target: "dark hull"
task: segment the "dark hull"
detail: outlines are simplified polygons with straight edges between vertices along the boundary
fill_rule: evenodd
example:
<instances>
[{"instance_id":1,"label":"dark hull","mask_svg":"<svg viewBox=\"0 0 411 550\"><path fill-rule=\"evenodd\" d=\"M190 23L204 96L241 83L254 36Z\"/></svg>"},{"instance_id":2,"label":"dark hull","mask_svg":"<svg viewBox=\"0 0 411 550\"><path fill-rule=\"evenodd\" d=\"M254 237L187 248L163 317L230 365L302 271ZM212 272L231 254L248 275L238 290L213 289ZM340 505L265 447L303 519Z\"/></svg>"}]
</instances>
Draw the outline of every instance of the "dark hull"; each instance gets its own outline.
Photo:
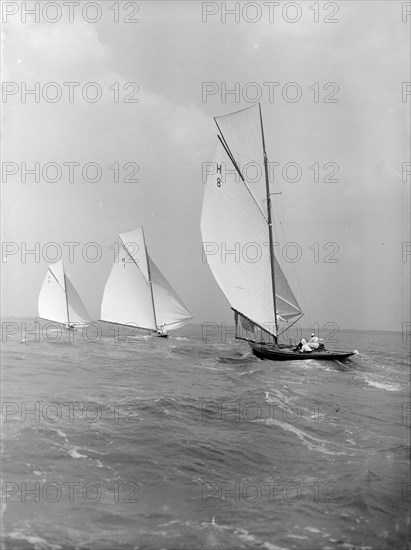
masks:
<instances>
[{"instance_id":1,"label":"dark hull","mask_svg":"<svg viewBox=\"0 0 411 550\"><path fill-rule=\"evenodd\" d=\"M314 359L317 360L342 360L356 354L354 351L349 352L341 351L322 351L314 350L311 352L306 352L302 353L286 348L278 348L274 346L250 343L253 354L262 359L277 361L302 360Z\"/></svg>"},{"instance_id":2,"label":"dark hull","mask_svg":"<svg viewBox=\"0 0 411 550\"><path fill-rule=\"evenodd\" d=\"M157 337L162 338L168 338L168 335L166 334L156 334Z\"/></svg>"}]
</instances>

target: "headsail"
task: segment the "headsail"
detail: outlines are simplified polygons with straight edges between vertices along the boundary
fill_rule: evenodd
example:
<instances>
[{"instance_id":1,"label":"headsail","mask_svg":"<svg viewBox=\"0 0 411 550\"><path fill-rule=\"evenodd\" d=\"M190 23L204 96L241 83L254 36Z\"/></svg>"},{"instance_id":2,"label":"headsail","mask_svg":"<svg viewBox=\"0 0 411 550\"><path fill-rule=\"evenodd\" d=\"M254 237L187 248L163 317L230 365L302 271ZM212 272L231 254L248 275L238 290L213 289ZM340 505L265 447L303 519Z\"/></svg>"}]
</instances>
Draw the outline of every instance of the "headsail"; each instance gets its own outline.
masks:
<instances>
[{"instance_id":1,"label":"headsail","mask_svg":"<svg viewBox=\"0 0 411 550\"><path fill-rule=\"evenodd\" d=\"M87 324L91 320L84 304L74 286L65 274L62 260L53 264L49 265L48 271L42 285L41 290L39 295L38 306L39 317L62 323L77 324Z\"/></svg>"},{"instance_id":2,"label":"headsail","mask_svg":"<svg viewBox=\"0 0 411 550\"><path fill-rule=\"evenodd\" d=\"M69 323L74 325L81 324L81 325L89 323L91 321L90 317L82 300L71 281L66 274L66 287L67 299L69 314Z\"/></svg>"},{"instance_id":3,"label":"headsail","mask_svg":"<svg viewBox=\"0 0 411 550\"><path fill-rule=\"evenodd\" d=\"M177 329L183 326L189 322L192 316L174 290L162 274L151 258L148 255L155 308L156 313L157 325L160 328L163 324L169 330Z\"/></svg>"},{"instance_id":4,"label":"headsail","mask_svg":"<svg viewBox=\"0 0 411 550\"><path fill-rule=\"evenodd\" d=\"M220 132L220 142L217 147L214 170L207 178L202 209L201 229L205 255L216 280L236 312L237 329L246 327L247 339L263 339L264 335L278 336L276 318L285 321L301 316L301 310L277 260L270 253L267 202L265 198L264 155L258 105L215 119ZM273 286L271 267L272 257L275 280L276 312L274 311Z\"/></svg>"},{"instance_id":5,"label":"headsail","mask_svg":"<svg viewBox=\"0 0 411 550\"><path fill-rule=\"evenodd\" d=\"M101 313L101 319L105 321L134 326L155 331L163 324L167 330L173 330L185 325L192 317L168 282L159 270L147 253L143 229L140 227L132 231L120 234L121 248L117 256L104 290Z\"/></svg>"}]
</instances>

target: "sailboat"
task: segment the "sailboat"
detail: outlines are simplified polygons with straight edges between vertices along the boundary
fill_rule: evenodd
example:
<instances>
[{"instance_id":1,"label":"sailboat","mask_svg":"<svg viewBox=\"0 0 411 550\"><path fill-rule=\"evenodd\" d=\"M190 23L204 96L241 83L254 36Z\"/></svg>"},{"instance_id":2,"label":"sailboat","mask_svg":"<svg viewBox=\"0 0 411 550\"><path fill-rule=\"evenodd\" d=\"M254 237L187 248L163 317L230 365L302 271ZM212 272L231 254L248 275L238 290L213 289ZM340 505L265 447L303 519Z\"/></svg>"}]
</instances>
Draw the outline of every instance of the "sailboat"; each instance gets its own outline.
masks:
<instances>
[{"instance_id":1,"label":"sailboat","mask_svg":"<svg viewBox=\"0 0 411 550\"><path fill-rule=\"evenodd\" d=\"M101 320L120 325L129 326L144 330L163 338L168 336L167 332L182 327L192 319L191 314L148 254L144 235L143 226L126 233L119 234L120 244L113 266L105 286L101 309Z\"/></svg>"},{"instance_id":2,"label":"sailboat","mask_svg":"<svg viewBox=\"0 0 411 550\"><path fill-rule=\"evenodd\" d=\"M38 309L39 317L49 320L64 324L67 329L71 330L85 326L89 323L91 319L83 302L64 270L63 260L57 262L49 265L48 270L41 288L38 301Z\"/></svg>"},{"instance_id":3,"label":"sailboat","mask_svg":"<svg viewBox=\"0 0 411 550\"><path fill-rule=\"evenodd\" d=\"M201 216L201 228L203 247L209 266L218 284L230 303L234 314L236 329L236 338L248 341L254 354L263 359L281 360L322 359L345 359L356 352L316 350L302 353L293 346L279 343L278 337L300 319L303 313L274 253L273 228L268 166L261 108L260 103L239 111L214 118L218 131L218 143L214 162L208 167Z\"/></svg>"}]
</instances>

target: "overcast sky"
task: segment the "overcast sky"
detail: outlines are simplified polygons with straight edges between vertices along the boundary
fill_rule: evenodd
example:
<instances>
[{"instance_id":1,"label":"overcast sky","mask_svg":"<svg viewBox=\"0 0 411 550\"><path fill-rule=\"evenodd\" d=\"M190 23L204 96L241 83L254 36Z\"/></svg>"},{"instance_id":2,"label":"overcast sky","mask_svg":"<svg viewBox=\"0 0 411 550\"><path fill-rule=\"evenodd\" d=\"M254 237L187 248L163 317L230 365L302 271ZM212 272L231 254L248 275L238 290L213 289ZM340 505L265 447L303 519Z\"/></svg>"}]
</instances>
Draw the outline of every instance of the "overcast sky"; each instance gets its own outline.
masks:
<instances>
[{"instance_id":1,"label":"overcast sky","mask_svg":"<svg viewBox=\"0 0 411 550\"><path fill-rule=\"evenodd\" d=\"M411 95L403 95L403 82L409 81L409 24L411 16L403 13L405 2L373 2L360 2L300 3L250 3L245 13L240 2L238 16L222 13L235 7L235 2L101 2L101 20L92 22L98 14L92 4L83 15L77 6L63 6L59 22L49 22L59 15L53 2L26 2L39 5L39 22L29 13L23 23L21 2L4 2L3 80L9 83L3 101L2 134L3 142L2 240L9 245L3 252L2 316L36 316L39 289L55 250L46 243L57 242L63 252L66 270L95 320L99 317L102 292L113 261L117 235L143 225L150 255L194 315L194 321L232 322L230 307L203 259L199 225L203 190L202 164L213 160L216 132L212 117L250 106L260 93L269 161L280 163L276 171L275 220L285 230L276 234L287 260L282 264L305 315L301 324L336 322L341 328L400 330L408 315L411 255L409 229L409 189L411 176L403 178L403 163L409 163L409 110ZM50 162L62 167L61 181L53 182L28 174L22 183L22 162L32 169L37 161L42 169ZM91 164L84 179L82 169L88 163L98 163L102 171L98 182L85 181L98 174ZM101 259L93 263L82 256L83 246L91 259L96 252L93 241L101 248ZM39 81L40 97L24 94L25 87L32 90ZM40 253L24 255L24 246L31 249L40 242ZM75 182L69 182L69 163L80 163L73 167ZM50 164L45 179L53 179L57 171ZM70 262L68 242L78 242ZM233 89L237 81L238 96L224 93L224 88ZM101 90L101 100L93 102L96 91ZM295 177L298 166L302 173L298 182ZM60 89L63 97L52 100Z\"/></svg>"}]
</instances>

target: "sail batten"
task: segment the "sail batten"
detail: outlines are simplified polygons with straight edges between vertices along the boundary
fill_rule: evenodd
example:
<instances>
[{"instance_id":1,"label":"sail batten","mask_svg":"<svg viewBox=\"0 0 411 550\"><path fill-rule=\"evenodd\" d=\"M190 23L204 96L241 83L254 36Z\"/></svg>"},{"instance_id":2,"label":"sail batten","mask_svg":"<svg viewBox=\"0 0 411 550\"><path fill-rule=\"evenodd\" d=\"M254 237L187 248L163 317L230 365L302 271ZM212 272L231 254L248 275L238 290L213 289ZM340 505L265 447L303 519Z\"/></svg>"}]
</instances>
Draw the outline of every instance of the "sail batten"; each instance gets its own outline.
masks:
<instances>
[{"instance_id":1,"label":"sail batten","mask_svg":"<svg viewBox=\"0 0 411 550\"><path fill-rule=\"evenodd\" d=\"M221 136L214 160L216 168L206 179L201 219L201 230L205 254L212 273L236 313L253 324L253 333L256 327L271 336L278 336L278 319L286 322L303 313L270 246L270 234L267 215L263 212L267 206L268 189L264 163L265 157L262 127L257 105L231 114L215 118ZM252 178L246 164L254 169L256 176ZM241 182L236 176L236 172L241 172ZM223 165L228 168L223 174ZM275 296L273 291L275 278Z\"/></svg>"}]
</instances>

